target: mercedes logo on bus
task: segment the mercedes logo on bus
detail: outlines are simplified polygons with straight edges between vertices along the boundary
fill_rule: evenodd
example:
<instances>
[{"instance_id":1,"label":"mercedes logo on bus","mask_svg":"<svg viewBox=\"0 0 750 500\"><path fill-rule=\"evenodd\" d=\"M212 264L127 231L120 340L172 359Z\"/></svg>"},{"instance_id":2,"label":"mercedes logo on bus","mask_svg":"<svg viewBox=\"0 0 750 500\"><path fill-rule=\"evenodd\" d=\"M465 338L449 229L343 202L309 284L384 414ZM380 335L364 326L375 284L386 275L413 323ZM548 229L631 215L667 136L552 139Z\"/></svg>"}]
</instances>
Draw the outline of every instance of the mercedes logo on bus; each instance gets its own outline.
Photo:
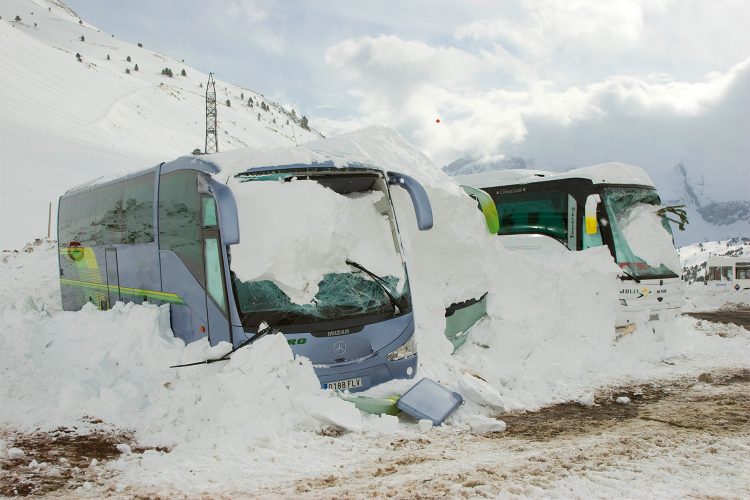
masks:
<instances>
[{"instance_id":1,"label":"mercedes logo on bus","mask_svg":"<svg viewBox=\"0 0 750 500\"><path fill-rule=\"evenodd\" d=\"M338 341L333 344L333 352L337 355L341 356L342 355L346 352L346 344L342 341Z\"/></svg>"}]
</instances>

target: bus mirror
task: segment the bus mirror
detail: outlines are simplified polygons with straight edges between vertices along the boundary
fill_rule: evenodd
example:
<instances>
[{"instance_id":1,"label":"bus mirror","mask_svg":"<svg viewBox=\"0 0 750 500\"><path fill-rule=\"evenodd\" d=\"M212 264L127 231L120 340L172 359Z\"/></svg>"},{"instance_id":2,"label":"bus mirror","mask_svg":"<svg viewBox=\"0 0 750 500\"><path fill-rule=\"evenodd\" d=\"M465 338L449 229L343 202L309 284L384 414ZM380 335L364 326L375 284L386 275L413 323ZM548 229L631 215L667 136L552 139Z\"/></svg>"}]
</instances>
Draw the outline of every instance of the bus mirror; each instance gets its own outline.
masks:
<instances>
[{"instance_id":1,"label":"bus mirror","mask_svg":"<svg viewBox=\"0 0 750 500\"><path fill-rule=\"evenodd\" d=\"M585 208L585 226L586 234L593 235L598 232L596 215L598 203L602 200L598 194L593 194L586 197Z\"/></svg>"},{"instance_id":2,"label":"bus mirror","mask_svg":"<svg viewBox=\"0 0 750 500\"><path fill-rule=\"evenodd\" d=\"M233 245L240 243L240 235L238 219L238 212L235 198L228 186L211 180L211 186L219 211L219 221L222 241L224 245Z\"/></svg>"},{"instance_id":3,"label":"bus mirror","mask_svg":"<svg viewBox=\"0 0 750 500\"><path fill-rule=\"evenodd\" d=\"M500 228L499 217L495 203L488 193L482 190L473 187L461 185L466 193L477 201L480 209L484 215L488 229L491 234L497 234Z\"/></svg>"},{"instance_id":4,"label":"bus mirror","mask_svg":"<svg viewBox=\"0 0 750 500\"><path fill-rule=\"evenodd\" d=\"M407 175L395 172L387 172L389 185L396 185L405 189L409 193L416 215L418 230L427 230L432 228L433 224L433 216L430 202L426 192L422 185L415 179Z\"/></svg>"}]
</instances>

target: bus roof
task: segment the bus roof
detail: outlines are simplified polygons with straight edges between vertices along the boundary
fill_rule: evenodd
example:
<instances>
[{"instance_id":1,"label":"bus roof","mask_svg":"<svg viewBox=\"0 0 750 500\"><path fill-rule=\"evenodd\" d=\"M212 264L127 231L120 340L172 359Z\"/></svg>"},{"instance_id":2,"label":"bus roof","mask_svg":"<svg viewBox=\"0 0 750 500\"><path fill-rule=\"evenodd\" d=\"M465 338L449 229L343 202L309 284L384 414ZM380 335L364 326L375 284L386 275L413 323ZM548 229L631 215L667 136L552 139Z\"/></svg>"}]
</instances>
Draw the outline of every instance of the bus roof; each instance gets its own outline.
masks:
<instances>
[{"instance_id":1,"label":"bus roof","mask_svg":"<svg viewBox=\"0 0 750 500\"><path fill-rule=\"evenodd\" d=\"M750 255L745 255L743 256L710 256L707 261L707 266L711 267L720 266L729 266L733 265L740 264L750 265Z\"/></svg>"},{"instance_id":2,"label":"bus roof","mask_svg":"<svg viewBox=\"0 0 750 500\"><path fill-rule=\"evenodd\" d=\"M569 170L565 172L553 172L536 170L520 169L501 170L484 172L453 177L459 184L482 188L541 182L549 180L578 179L590 180L595 184L622 184L655 187L645 170L639 167L622 163L610 162Z\"/></svg>"}]
</instances>

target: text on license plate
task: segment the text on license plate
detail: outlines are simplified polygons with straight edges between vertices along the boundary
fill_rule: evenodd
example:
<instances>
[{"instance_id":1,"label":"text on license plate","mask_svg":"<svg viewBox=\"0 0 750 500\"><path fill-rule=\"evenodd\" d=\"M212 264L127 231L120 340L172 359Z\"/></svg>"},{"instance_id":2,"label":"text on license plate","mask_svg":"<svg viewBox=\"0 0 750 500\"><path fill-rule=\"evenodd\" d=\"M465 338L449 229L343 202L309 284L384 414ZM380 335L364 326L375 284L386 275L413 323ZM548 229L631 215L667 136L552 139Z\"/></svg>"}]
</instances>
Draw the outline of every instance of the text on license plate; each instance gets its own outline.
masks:
<instances>
[{"instance_id":1,"label":"text on license plate","mask_svg":"<svg viewBox=\"0 0 750 500\"><path fill-rule=\"evenodd\" d=\"M326 389L335 390L343 390L360 387L363 385L361 376L360 378L355 378L337 381L332 382L328 382L325 386Z\"/></svg>"}]
</instances>

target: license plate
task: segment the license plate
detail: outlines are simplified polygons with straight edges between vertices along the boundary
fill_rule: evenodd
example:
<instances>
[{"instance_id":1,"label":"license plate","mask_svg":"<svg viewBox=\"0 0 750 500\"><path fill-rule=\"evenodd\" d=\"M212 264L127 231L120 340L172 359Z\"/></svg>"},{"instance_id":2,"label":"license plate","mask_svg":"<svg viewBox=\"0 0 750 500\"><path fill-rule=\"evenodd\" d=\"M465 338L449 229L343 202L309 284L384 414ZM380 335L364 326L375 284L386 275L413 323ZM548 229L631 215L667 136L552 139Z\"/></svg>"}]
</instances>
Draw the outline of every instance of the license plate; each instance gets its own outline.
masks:
<instances>
[{"instance_id":1,"label":"license plate","mask_svg":"<svg viewBox=\"0 0 750 500\"><path fill-rule=\"evenodd\" d=\"M363 385L361 376L360 378L355 378L337 381L327 383L325 386L326 389L333 390L343 390L355 388L360 387Z\"/></svg>"}]
</instances>

